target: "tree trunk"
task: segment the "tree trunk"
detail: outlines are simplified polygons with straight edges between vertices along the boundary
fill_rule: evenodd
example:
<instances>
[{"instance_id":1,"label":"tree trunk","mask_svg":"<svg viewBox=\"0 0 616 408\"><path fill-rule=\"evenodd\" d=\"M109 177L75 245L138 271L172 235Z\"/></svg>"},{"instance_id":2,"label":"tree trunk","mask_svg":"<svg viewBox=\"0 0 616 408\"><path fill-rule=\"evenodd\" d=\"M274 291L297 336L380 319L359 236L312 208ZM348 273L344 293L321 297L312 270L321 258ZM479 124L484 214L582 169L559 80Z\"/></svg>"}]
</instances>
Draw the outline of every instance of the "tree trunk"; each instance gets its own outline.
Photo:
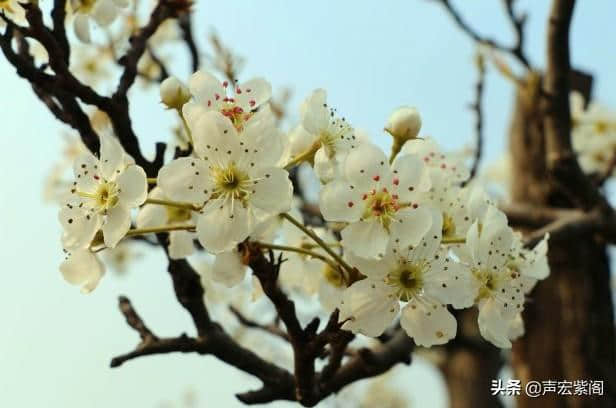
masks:
<instances>
[{"instance_id":1,"label":"tree trunk","mask_svg":"<svg viewBox=\"0 0 616 408\"><path fill-rule=\"evenodd\" d=\"M588 396L560 395L556 391L537 398L532 398L522 393L517 399L517 407L616 407L616 395L613 391L615 374L614 327L609 265L605 244L597 240L590 234L572 237L567 242L550 242L549 259L552 274L545 280L540 282L531 293L523 315L527 334L514 343L512 363L516 378L522 380L523 385L532 380L537 381L554 380L559 381L604 380L604 396ZM565 195L548 182L545 158L545 141L540 101L541 77L532 72L526 79L525 84L518 87L510 134L510 144L512 159L512 199L516 203L555 207L571 207ZM572 77L572 87L583 90L588 96L590 88L590 77L575 73Z\"/></svg>"}]
</instances>

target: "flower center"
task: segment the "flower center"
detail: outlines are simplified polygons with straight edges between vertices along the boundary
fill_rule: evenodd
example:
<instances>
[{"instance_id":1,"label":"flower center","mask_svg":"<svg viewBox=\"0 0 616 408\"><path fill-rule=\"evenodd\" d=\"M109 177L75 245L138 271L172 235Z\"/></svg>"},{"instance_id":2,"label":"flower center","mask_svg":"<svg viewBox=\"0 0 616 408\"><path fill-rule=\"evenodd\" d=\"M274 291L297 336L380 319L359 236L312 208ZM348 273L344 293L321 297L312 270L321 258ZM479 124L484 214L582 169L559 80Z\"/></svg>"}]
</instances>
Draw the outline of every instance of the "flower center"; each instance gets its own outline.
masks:
<instances>
[{"instance_id":1,"label":"flower center","mask_svg":"<svg viewBox=\"0 0 616 408\"><path fill-rule=\"evenodd\" d=\"M330 123L328 127L320 132L319 139L323 147L328 158L331 159L337 154L337 144L344 139L349 133L353 131L352 127L343 119L334 118Z\"/></svg>"},{"instance_id":2,"label":"flower center","mask_svg":"<svg viewBox=\"0 0 616 408\"><path fill-rule=\"evenodd\" d=\"M456 230L456 226L454 221L452 217L446 213L441 214L443 218L442 231L442 236L445 237L451 237L455 236Z\"/></svg>"},{"instance_id":3,"label":"flower center","mask_svg":"<svg viewBox=\"0 0 616 408\"><path fill-rule=\"evenodd\" d=\"M214 187L213 198L230 198L233 200L245 201L251 193L251 187L254 181L249 178L248 174L238 169L233 162L226 167L222 168L223 167L214 168L212 172Z\"/></svg>"},{"instance_id":4,"label":"flower center","mask_svg":"<svg viewBox=\"0 0 616 408\"><path fill-rule=\"evenodd\" d=\"M494 297L496 291L500 285L502 279L496 274L493 273L486 269L481 269L473 268L472 273L475 278L480 284L479 291L476 300L477 301L488 298Z\"/></svg>"},{"instance_id":5,"label":"flower center","mask_svg":"<svg viewBox=\"0 0 616 408\"><path fill-rule=\"evenodd\" d=\"M609 127L607 122L605 121L597 121L595 124L595 131L600 134L604 134L607 132L608 128Z\"/></svg>"},{"instance_id":6,"label":"flower center","mask_svg":"<svg viewBox=\"0 0 616 408\"><path fill-rule=\"evenodd\" d=\"M252 112L245 112L242 107L236 105L233 98L225 98L223 101L223 107L219 110L224 116L228 117L239 133L244 129L245 122L249 120L252 115Z\"/></svg>"},{"instance_id":7,"label":"flower center","mask_svg":"<svg viewBox=\"0 0 616 408\"><path fill-rule=\"evenodd\" d=\"M323 270L323 275L326 281L331 285L338 288L344 287L344 277L340 271L335 269L329 265L327 263Z\"/></svg>"},{"instance_id":8,"label":"flower center","mask_svg":"<svg viewBox=\"0 0 616 408\"><path fill-rule=\"evenodd\" d=\"M95 4L96 4L97 0L79 0L78 5L75 10L77 10L84 13L89 13L92 9Z\"/></svg>"},{"instance_id":9,"label":"flower center","mask_svg":"<svg viewBox=\"0 0 616 408\"><path fill-rule=\"evenodd\" d=\"M398 196L394 194L390 194L386 188L384 188L380 191L372 190L369 194L364 194L362 198L365 203L365 209L363 215L363 219L369 219L376 216L383 226L387 229L394 217L394 215L400 208L398 200Z\"/></svg>"},{"instance_id":10,"label":"flower center","mask_svg":"<svg viewBox=\"0 0 616 408\"><path fill-rule=\"evenodd\" d=\"M405 264L387 274L385 278L385 283L394 288L399 299L403 301L408 301L418 293L423 287L423 275L427 267L427 263L416 263L412 264Z\"/></svg>"}]
</instances>

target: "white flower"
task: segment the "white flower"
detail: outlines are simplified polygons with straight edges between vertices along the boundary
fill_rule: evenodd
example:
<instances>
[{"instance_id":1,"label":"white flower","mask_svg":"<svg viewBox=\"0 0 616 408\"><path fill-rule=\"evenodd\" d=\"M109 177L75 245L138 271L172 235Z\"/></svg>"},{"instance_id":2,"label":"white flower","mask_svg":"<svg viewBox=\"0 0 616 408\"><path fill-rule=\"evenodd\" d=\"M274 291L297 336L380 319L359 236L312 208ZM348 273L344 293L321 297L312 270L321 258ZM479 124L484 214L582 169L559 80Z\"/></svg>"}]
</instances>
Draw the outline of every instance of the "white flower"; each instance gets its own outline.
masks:
<instances>
[{"instance_id":1,"label":"white flower","mask_svg":"<svg viewBox=\"0 0 616 408\"><path fill-rule=\"evenodd\" d=\"M91 41L90 30L90 19L93 19L100 27L107 27L115 20L119 13L120 9L128 6L128 0L71 0L71 4L76 14L74 22L75 35L83 42L88 43Z\"/></svg>"},{"instance_id":2,"label":"white flower","mask_svg":"<svg viewBox=\"0 0 616 408\"><path fill-rule=\"evenodd\" d=\"M193 213L190 209L178 207L153 204L147 204L142 207L137 216L136 223L138 228L146 228L182 225L191 225L194 218ZM169 231L169 256L173 259L179 259L184 258L192 254L195 248L193 242L196 237L194 232L183 230ZM154 199L165 200L167 199L160 187L156 187L149 194L150 198Z\"/></svg>"},{"instance_id":3,"label":"white flower","mask_svg":"<svg viewBox=\"0 0 616 408\"><path fill-rule=\"evenodd\" d=\"M337 176L338 167L351 149L357 146L359 142L354 129L347 123L345 119L336 117L334 111L328 107L326 100L326 91L322 89L316 89L303 103L301 109L301 125L291 133L291 156L297 156L317 144L318 148L314 156L314 169L318 177L325 183Z\"/></svg>"},{"instance_id":4,"label":"white flower","mask_svg":"<svg viewBox=\"0 0 616 408\"><path fill-rule=\"evenodd\" d=\"M479 310L478 322L481 335L495 345L502 348L510 348L511 344L508 333L511 322L523 309L524 303L524 296L528 287L533 282L523 278L513 265L511 260L515 258L513 242L514 236L513 231L507 225L507 220L504 214L491 205L482 221L476 220L467 233L466 244L470 258L469 262L475 283L480 288L476 300Z\"/></svg>"},{"instance_id":5,"label":"white flower","mask_svg":"<svg viewBox=\"0 0 616 408\"><path fill-rule=\"evenodd\" d=\"M191 97L189 89L175 77L168 77L160 84L160 92L161 102L171 109L181 109L183 105L189 101Z\"/></svg>"},{"instance_id":6,"label":"white flower","mask_svg":"<svg viewBox=\"0 0 616 408\"><path fill-rule=\"evenodd\" d=\"M365 275L366 279L356 282L345 291L341 308L340 320L345 322L343 328L374 337L380 335L391 323L400 309L400 301L405 302L401 312L401 325L407 333L418 345L429 346L445 343L455 336L457 324L455 319L445 305L450 303L455 307L468 307L472 305L476 292L468 269L448 258L446 249L441 249L441 218L439 212L431 212L432 221L430 229L417 246L398 246L395 242L389 246L386 256L380 261L364 259L347 254L349 262Z\"/></svg>"},{"instance_id":7,"label":"white flower","mask_svg":"<svg viewBox=\"0 0 616 408\"><path fill-rule=\"evenodd\" d=\"M421 126L421 118L416 108L407 106L403 106L398 108L391 113L386 126L385 125L385 130L389 133L402 144L407 140L415 139L419 133Z\"/></svg>"},{"instance_id":8,"label":"white flower","mask_svg":"<svg viewBox=\"0 0 616 408\"><path fill-rule=\"evenodd\" d=\"M105 246L114 248L130 227L130 210L142 204L147 197L147 182L145 173L142 168L131 163L132 159L126 155L117 139L110 135L103 135L101 139L100 160L89 152L77 158L74 165L74 172L76 181L72 184L70 201L60 210L59 219L64 229L63 240L64 249L88 248L98 229L102 228Z\"/></svg>"},{"instance_id":9,"label":"white flower","mask_svg":"<svg viewBox=\"0 0 616 408\"><path fill-rule=\"evenodd\" d=\"M436 142L430 138L424 139L415 139L407 141L402 148L400 154L413 154L418 156L430 170L430 177L434 185L445 183L449 184L462 182L468 179L470 173L462 158L455 155L447 155L441 152L440 148Z\"/></svg>"},{"instance_id":10,"label":"white flower","mask_svg":"<svg viewBox=\"0 0 616 408\"><path fill-rule=\"evenodd\" d=\"M350 224L342 230L342 245L356 255L368 258L375 258L383 255L392 234L399 238L399 246L415 245L430 227L431 218L428 209L419 204L419 193L429 189L429 180L423 164L415 155L406 155L398 156L391 167L385 154L376 146L369 144L362 144L348 155L344 164L344 178L335 180L323 187L320 197L320 209L326 221L346 222Z\"/></svg>"},{"instance_id":11,"label":"white flower","mask_svg":"<svg viewBox=\"0 0 616 408\"><path fill-rule=\"evenodd\" d=\"M244 131L240 134L226 117L218 112L205 112L193 126L193 138L196 157L185 157L170 162L161 169L158 176L158 184L166 195L174 200L193 203L204 204L197 221L197 234L200 242L209 252L218 253L230 250L249 235L258 222L263 221L269 217L286 211L291 207L292 187L287 171L275 166L282 152L280 134L274 125L274 119L267 108L256 113L246 124Z\"/></svg>"},{"instance_id":12,"label":"white flower","mask_svg":"<svg viewBox=\"0 0 616 408\"><path fill-rule=\"evenodd\" d=\"M242 131L249 120L253 115L253 111L267 103L271 96L271 85L265 80L261 78L256 78L238 85L230 84L226 81L220 83L217 78L205 71L196 71L189 80L189 88L194 100L185 104L183 108L183 112L190 126L196 123L201 114L210 111L218 111L231 122L238 132ZM227 94L228 88L232 89L231 93Z\"/></svg>"},{"instance_id":13,"label":"white flower","mask_svg":"<svg viewBox=\"0 0 616 408\"><path fill-rule=\"evenodd\" d=\"M60 270L65 280L71 284L81 286L81 293L88 293L94 290L97 286L105 271L103 265L93 253L87 249L76 249L76 250L68 252L65 260L60 266Z\"/></svg>"}]
</instances>

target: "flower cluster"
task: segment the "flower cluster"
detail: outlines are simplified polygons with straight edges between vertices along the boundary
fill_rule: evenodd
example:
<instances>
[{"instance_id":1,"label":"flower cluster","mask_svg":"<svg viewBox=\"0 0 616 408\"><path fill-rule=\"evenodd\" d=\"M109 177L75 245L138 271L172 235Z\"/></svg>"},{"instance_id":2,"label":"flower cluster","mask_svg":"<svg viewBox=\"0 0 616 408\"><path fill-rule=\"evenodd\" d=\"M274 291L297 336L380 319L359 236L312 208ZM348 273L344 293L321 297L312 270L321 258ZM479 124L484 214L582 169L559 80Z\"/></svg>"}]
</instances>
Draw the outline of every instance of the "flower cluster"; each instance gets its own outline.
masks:
<instances>
[{"instance_id":1,"label":"flower cluster","mask_svg":"<svg viewBox=\"0 0 616 408\"><path fill-rule=\"evenodd\" d=\"M251 242L250 248L280 252L286 259L278 275L281 287L293 295L317 297L324 311L339 309L343 328L372 337L378 336L397 320L418 345L428 346L445 343L456 336L457 323L451 309L478 307L478 328L485 339L504 349L523 332L521 316L526 296L538 280L548 277L547 236L531 250L525 247L521 237L508 226L506 217L477 184L464 185L470 174L462 158L445 154L433 139L419 137L421 120L416 108L404 107L393 112L385 128L395 141L390 157L329 106L325 90L314 90L300 107L300 123L285 135L270 108L271 86L261 77L239 84L221 82L208 72L198 71L184 84L172 77L161 85L161 101L180 116L192 149L163 165L156 177L148 179L111 134L102 138L99 159L88 152L76 159L70 197L59 213L63 229L62 243L69 256L60 269L67 280L90 292L99 282L103 269L94 252L115 246L125 237L168 232L167 251L171 259L185 258L202 249L215 258L208 273L212 280L232 288L244 280L248 271L243 242ZM299 165L311 166L320 181L319 201L308 218L307 205L294 197L289 171ZM316 214L322 225L312 227L303 222ZM139 208L131 230L131 210Z\"/></svg>"}]
</instances>

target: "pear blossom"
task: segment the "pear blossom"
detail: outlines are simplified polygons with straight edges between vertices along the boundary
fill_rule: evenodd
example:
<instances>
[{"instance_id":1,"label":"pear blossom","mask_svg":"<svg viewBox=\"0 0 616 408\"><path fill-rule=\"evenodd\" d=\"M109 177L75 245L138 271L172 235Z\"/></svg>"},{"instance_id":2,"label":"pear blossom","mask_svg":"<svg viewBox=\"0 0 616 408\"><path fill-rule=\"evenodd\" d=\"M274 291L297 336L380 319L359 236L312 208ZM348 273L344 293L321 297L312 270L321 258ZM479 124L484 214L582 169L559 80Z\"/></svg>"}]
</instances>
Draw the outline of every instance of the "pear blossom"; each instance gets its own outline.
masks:
<instances>
[{"instance_id":1,"label":"pear blossom","mask_svg":"<svg viewBox=\"0 0 616 408\"><path fill-rule=\"evenodd\" d=\"M83 42L87 43L91 42L90 30L91 20L94 20L100 27L107 27L114 21L119 14L121 9L128 7L128 0L71 0L72 7L75 12L74 27L76 36Z\"/></svg>"},{"instance_id":2,"label":"pear blossom","mask_svg":"<svg viewBox=\"0 0 616 408\"><path fill-rule=\"evenodd\" d=\"M193 223L194 216L193 211L187 208L168 206L153 204L147 204L142 207L137 216L136 223L138 228L147 228L167 226L188 225ZM169 256L173 259L179 259L184 258L190 255L194 252L195 247L193 242L196 237L196 233L185 230L175 230L169 232ZM163 200L167 199L160 187L155 187L149 194L150 198L154 199Z\"/></svg>"},{"instance_id":3,"label":"pear blossom","mask_svg":"<svg viewBox=\"0 0 616 408\"><path fill-rule=\"evenodd\" d=\"M508 333L511 322L523 309L524 303L524 296L532 282L524 278L512 262L515 258L513 241L515 236L507 223L505 215L494 207L490 206L482 222L476 220L467 233L466 244L470 258L465 260L469 265L478 290L476 301L479 309L478 322L481 335L496 346L503 348L511 348L511 343ZM541 246L536 253L540 253Z\"/></svg>"},{"instance_id":4,"label":"pear blossom","mask_svg":"<svg viewBox=\"0 0 616 408\"><path fill-rule=\"evenodd\" d=\"M227 117L216 111L205 112L193 126L193 137L195 157L185 157L174 160L163 167L158 173L158 183L165 195L174 200L202 205L196 226L198 239L205 249L214 253L220 253L231 249L250 235L256 225L273 215L277 215L290 209L292 196L292 187L287 171L276 166L283 149L279 132L274 125L274 119L267 108L258 112L248 122L240 135Z\"/></svg>"},{"instance_id":5,"label":"pear blossom","mask_svg":"<svg viewBox=\"0 0 616 408\"><path fill-rule=\"evenodd\" d=\"M431 179L434 185L444 183L448 184L459 183L468 179L470 173L462 158L458 155L446 154L442 152L437 142L431 138L413 139L406 142L402 148L400 154L414 154L421 158L429 170Z\"/></svg>"},{"instance_id":6,"label":"pear blossom","mask_svg":"<svg viewBox=\"0 0 616 408\"><path fill-rule=\"evenodd\" d=\"M378 147L366 143L353 150L346 159L344 165L344 178L334 180L323 187L320 196L320 209L326 221L345 222L349 224L341 231L343 246L356 255L368 258L375 258L383 256L392 235L396 236L401 246L415 245L430 227L431 217L428 209L419 202L420 193L427 191L431 185L423 162L416 155L406 155L398 156L391 167L386 156Z\"/></svg>"},{"instance_id":7,"label":"pear blossom","mask_svg":"<svg viewBox=\"0 0 616 408\"><path fill-rule=\"evenodd\" d=\"M318 89L310 94L303 103L301 109L301 124L292 132L290 141L291 147L290 153L293 158L307 151L313 147L317 147L314 157L314 170L318 177L325 183L337 176L338 168L350 150L356 147L360 142L353 127L343 118L336 117L334 110L328 107L326 90Z\"/></svg>"},{"instance_id":8,"label":"pear blossom","mask_svg":"<svg viewBox=\"0 0 616 408\"><path fill-rule=\"evenodd\" d=\"M100 160L88 152L78 157L74 164L74 172L76 180L71 187L70 200L60 209L59 218L63 228L63 244L65 249L87 248L101 227L105 245L110 248L114 248L130 228L131 220L130 210L142 204L147 196L147 182L144 170L133 163L132 159L123 150L118 140L110 135L103 135L101 139Z\"/></svg>"},{"instance_id":9,"label":"pear blossom","mask_svg":"<svg viewBox=\"0 0 616 408\"><path fill-rule=\"evenodd\" d=\"M469 269L449 258L446 249L441 248L441 215L434 210L429 216L432 220L430 228L416 246L402 246L396 241L391 243L385 256L380 260L367 260L347 253L347 260L367 278L353 284L344 292L339 319L344 322L343 328L372 337L378 336L389 326L400 310L400 302L404 302L401 312L400 325L416 343L427 347L447 342L455 336L457 327L456 320L445 305L450 304L458 308L470 307L473 303L477 288L473 284Z\"/></svg>"},{"instance_id":10,"label":"pear blossom","mask_svg":"<svg viewBox=\"0 0 616 408\"><path fill-rule=\"evenodd\" d=\"M189 80L188 87L194 99L183 106L183 113L190 126L197 121L198 117L205 112L212 111L218 112L228 119L235 128L237 132L241 132L256 110L267 103L271 96L271 86L264 78L255 78L240 84L231 84L227 81L220 82L216 77L206 71L201 70L194 73Z\"/></svg>"},{"instance_id":11,"label":"pear blossom","mask_svg":"<svg viewBox=\"0 0 616 408\"><path fill-rule=\"evenodd\" d=\"M105 271L104 266L93 252L87 249L77 249L67 252L66 258L60 266L60 271L65 280L71 284L81 286L81 292L85 294L94 290L97 286Z\"/></svg>"}]
</instances>

